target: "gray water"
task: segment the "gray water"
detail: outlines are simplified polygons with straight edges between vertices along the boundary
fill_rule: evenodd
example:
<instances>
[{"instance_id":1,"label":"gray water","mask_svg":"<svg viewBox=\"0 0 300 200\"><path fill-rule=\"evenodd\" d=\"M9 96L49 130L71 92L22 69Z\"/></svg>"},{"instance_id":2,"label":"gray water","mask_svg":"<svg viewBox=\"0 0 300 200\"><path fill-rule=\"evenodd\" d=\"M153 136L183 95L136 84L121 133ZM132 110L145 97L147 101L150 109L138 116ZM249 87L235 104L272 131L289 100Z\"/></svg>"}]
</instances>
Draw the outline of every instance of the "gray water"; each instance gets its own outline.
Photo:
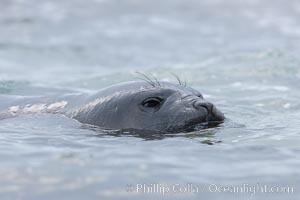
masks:
<instances>
[{"instance_id":1,"label":"gray water","mask_svg":"<svg viewBox=\"0 0 300 200\"><path fill-rule=\"evenodd\" d=\"M136 71L151 73L162 80L176 82L170 72L177 74L191 86L201 91L206 99L213 102L225 113L227 121L219 127L191 133L159 136L125 135L111 135L88 129L77 122L60 115L50 114L31 114L0 120L0 200L23 199L62 199L66 200L97 199L287 199L299 199L300 173L299 139L300 133L300 90L299 86L300 74L300 2L296 0L180 0L53 0L0 0L0 93L7 95L21 95L25 96L61 94L71 91L95 91L115 83L137 79ZM161 190L153 189L155 184L166 189L175 187L175 191L163 194ZM232 187L244 187L245 191L233 192ZM184 191L191 183L194 191ZM137 188L145 184L146 192ZM272 186L282 191L269 191ZM269 190L263 191L259 189L266 186Z\"/></svg>"}]
</instances>

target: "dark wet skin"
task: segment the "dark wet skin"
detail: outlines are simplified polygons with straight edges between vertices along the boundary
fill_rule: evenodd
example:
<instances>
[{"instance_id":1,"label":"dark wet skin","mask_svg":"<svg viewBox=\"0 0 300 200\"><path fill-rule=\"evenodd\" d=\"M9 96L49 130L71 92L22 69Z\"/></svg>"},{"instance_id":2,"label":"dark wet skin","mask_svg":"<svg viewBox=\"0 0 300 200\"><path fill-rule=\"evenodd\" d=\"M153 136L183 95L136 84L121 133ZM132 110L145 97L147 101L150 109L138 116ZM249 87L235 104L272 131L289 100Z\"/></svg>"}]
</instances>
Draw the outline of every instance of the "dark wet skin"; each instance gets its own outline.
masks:
<instances>
[{"instance_id":1,"label":"dark wet skin","mask_svg":"<svg viewBox=\"0 0 300 200\"><path fill-rule=\"evenodd\" d=\"M193 88L182 85L165 82L160 82L159 84L149 85L149 83L140 81L141 82L129 82L115 85L102 90L96 94L86 99L78 105L66 111L66 115L77 120L82 123L96 126L104 129L123 130L141 130L168 133L189 132L203 127L212 126L216 126L224 121L225 117L213 104L203 99L202 94Z\"/></svg>"}]
</instances>

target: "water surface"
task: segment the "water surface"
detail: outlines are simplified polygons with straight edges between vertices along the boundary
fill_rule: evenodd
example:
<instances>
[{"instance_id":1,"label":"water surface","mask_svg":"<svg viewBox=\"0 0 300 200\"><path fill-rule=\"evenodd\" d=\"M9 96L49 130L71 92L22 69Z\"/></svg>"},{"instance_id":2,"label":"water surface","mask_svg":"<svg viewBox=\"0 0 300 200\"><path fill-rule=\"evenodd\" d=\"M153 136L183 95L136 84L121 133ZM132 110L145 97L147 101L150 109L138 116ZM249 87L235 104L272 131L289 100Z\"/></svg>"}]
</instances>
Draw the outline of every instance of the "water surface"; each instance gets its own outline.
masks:
<instances>
[{"instance_id":1,"label":"water surface","mask_svg":"<svg viewBox=\"0 0 300 200\"><path fill-rule=\"evenodd\" d=\"M206 99L215 103L226 115L227 121L219 127L191 133L148 137L141 135L112 135L89 129L74 121L60 115L46 114L21 115L17 117L0 120L0 199L151 199L155 198L168 199L249 199L299 199L300 165L299 153L300 97L299 85L300 73L299 47L300 41L300 2L293 0L288 1L226 0L168 0L164 1L146 0L83 0L40 1L36 0L2 0L0 4L0 93L7 95L47 95L66 93L70 91L95 91L115 83L137 79L136 71L151 73L165 81L176 81L170 72L177 74L191 86L201 91ZM158 192L136 192L136 184L158 184L165 186L194 184L200 188L198 192L169 193L164 195ZM225 186L276 186L293 188L293 192L269 193L249 191L241 193L209 191L214 189L212 185Z\"/></svg>"}]
</instances>

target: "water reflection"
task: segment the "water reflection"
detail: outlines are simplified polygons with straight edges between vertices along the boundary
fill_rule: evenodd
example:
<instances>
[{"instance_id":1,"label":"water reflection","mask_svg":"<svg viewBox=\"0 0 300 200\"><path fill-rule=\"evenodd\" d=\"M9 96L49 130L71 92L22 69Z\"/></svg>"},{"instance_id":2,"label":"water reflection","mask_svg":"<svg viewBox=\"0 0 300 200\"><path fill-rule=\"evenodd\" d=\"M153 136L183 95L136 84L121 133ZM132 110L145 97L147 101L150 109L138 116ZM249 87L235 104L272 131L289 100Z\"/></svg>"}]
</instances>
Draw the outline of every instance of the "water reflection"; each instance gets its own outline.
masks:
<instances>
[{"instance_id":1,"label":"water reflection","mask_svg":"<svg viewBox=\"0 0 300 200\"><path fill-rule=\"evenodd\" d=\"M200 138L204 139L200 143L211 145L212 145L223 142L221 140L217 140L214 136L219 130L223 128L223 125L219 125L216 127L199 128L199 129L192 132L170 133L154 131L144 130L127 129L125 130L106 130L99 127L94 126L86 124L81 126L81 128L90 130L96 133L92 136L101 137L111 137L109 136L118 137L134 137L143 139L144 141L161 140L170 138L174 138L178 137L193 139Z\"/></svg>"}]
</instances>

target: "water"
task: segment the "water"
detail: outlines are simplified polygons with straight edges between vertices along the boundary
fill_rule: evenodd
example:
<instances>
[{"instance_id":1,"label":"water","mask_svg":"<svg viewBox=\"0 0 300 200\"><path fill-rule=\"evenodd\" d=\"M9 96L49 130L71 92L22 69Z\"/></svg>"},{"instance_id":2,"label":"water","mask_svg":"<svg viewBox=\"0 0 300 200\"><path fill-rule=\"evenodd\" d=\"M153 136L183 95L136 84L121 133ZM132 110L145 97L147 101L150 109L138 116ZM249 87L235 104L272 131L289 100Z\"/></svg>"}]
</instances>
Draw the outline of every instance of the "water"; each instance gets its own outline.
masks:
<instances>
[{"instance_id":1,"label":"water","mask_svg":"<svg viewBox=\"0 0 300 200\"><path fill-rule=\"evenodd\" d=\"M249 199L299 199L300 166L299 129L300 106L299 99L300 60L298 56L300 52L300 3L295 0L286 1L230 0L168 0L164 1L110 0L64 0L60 1L18 0L1 0L0 5L0 93L15 95L48 95L73 91L94 91L116 83L136 79L135 71L151 72L162 80L175 81L170 72L176 73L191 86L201 91L207 99L215 103L226 115L227 121L220 127L187 134L155 136L131 135L111 135L88 129L80 124L63 116L51 114L28 114L0 121L0 199L155 199ZM154 185L174 187L177 193L169 193L136 191L137 184ZM253 192L252 186L276 186L293 188L288 192ZM217 192L214 186L244 186L248 192ZM178 184L182 186L192 185L200 191L178 193Z\"/></svg>"}]
</instances>

